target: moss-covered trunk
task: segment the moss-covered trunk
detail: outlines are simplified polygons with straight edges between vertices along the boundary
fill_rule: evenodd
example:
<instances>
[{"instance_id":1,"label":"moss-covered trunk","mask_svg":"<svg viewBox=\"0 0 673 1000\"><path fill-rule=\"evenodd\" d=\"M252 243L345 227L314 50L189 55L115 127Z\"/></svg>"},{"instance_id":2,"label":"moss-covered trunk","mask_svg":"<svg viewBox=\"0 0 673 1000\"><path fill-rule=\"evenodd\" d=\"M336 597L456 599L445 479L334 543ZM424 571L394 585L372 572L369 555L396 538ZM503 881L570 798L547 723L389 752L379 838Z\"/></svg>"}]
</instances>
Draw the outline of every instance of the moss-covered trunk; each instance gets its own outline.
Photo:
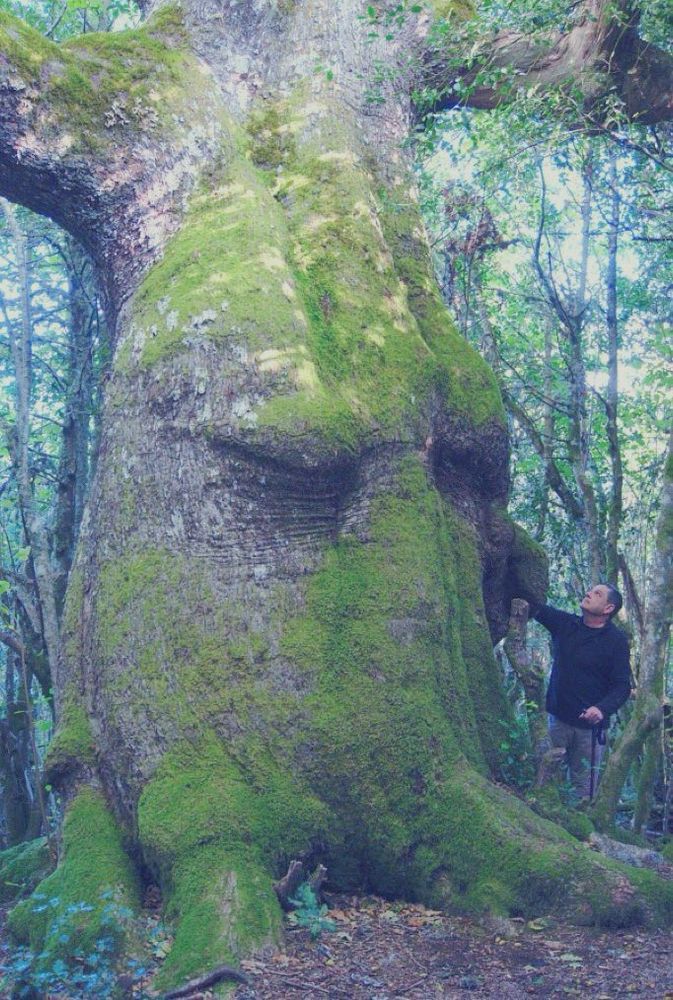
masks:
<instances>
[{"instance_id":1,"label":"moss-covered trunk","mask_svg":"<svg viewBox=\"0 0 673 1000\"><path fill-rule=\"evenodd\" d=\"M60 729L49 756L49 773L68 800L64 859L47 891L90 899L113 882L131 905L138 899L137 872L125 860L120 833L160 884L178 932L161 978L176 981L279 936L280 915L271 884L293 857L321 859L335 887L358 887L443 905L534 914L555 903L586 917L628 921L644 914L641 898L624 892L621 877L490 783L506 708L491 643L504 632L511 594L541 594L544 573L539 554L507 518L507 437L502 407L490 370L455 332L440 304L403 138L409 128L414 61L401 57L428 30L426 10L392 32L392 40L368 40L364 4L320 1L307 17L304 3L240 4L224 18L204 19L203 4L162 10L140 31L104 40L90 35L64 54L64 82L95 63L97 101L86 105L87 159L43 150L50 171L87 170L102 189L98 230L80 213L78 226L104 271L116 336L98 467L67 596L59 688ZM16 932L49 945L51 929L27 902L12 917ZM110 166L114 129L130 160ZM195 113L194 80L207 89ZM376 74L383 54L395 71Z\"/></svg>"}]
</instances>

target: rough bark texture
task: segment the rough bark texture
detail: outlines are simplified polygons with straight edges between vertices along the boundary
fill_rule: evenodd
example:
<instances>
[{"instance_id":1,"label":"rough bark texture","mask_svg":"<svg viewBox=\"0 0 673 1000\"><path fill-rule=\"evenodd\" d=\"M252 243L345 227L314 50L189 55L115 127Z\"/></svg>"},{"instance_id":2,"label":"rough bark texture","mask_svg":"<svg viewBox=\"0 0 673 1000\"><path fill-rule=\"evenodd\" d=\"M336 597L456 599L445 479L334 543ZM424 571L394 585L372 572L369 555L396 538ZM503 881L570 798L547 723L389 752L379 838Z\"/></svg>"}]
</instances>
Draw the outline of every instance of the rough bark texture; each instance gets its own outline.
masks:
<instances>
[{"instance_id":1,"label":"rough bark texture","mask_svg":"<svg viewBox=\"0 0 673 1000\"><path fill-rule=\"evenodd\" d=\"M400 144L409 127L414 47L424 38L427 17L412 18L391 42L368 43L358 1L264 2L162 5L142 30L111 37L89 36L58 49L9 18L1 19L0 189L65 223L88 246L102 271L116 340L97 470L68 590L58 687L60 728L49 754L49 773L68 803L60 866L41 889L68 905L114 883L132 904L138 900L138 876L123 848L122 830L162 886L177 935L158 985L171 986L279 936L280 908L272 886L292 859L326 862L332 883L458 907L532 913L555 904L586 919L626 922L669 912L673 902L662 889L651 898L620 892L621 875L487 780L498 761L499 721L508 713L490 646L505 630L512 595L541 599L546 583L540 551L507 518L507 441L502 406L491 372L449 325L435 286L409 165ZM12 929L48 954L56 945L48 918L28 903L13 910ZM392 81L376 71L381 59L397 68Z\"/></svg>"},{"instance_id":2,"label":"rough bark texture","mask_svg":"<svg viewBox=\"0 0 673 1000\"><path fill-rule=\"evenodd\" d=\"M477 109L490 109L510 100L521 90L565 89L580 114L595 115L595 124L602 123L606 102L608 106L616 99L624 116L641 124L669 121L673 118L673 56L639 37L639 5L630 0L581 0L568 9L574 20L567 31L552 30L531 36L514 30L504 30L474 47L469 62L463 61L441 33L442 43L429 49L426 58L426 79L438 92L437 108L448 108L465 103ZM464 83L460 89L454 89L453 84L458 78Z\"/></svg>"}]
</instances>

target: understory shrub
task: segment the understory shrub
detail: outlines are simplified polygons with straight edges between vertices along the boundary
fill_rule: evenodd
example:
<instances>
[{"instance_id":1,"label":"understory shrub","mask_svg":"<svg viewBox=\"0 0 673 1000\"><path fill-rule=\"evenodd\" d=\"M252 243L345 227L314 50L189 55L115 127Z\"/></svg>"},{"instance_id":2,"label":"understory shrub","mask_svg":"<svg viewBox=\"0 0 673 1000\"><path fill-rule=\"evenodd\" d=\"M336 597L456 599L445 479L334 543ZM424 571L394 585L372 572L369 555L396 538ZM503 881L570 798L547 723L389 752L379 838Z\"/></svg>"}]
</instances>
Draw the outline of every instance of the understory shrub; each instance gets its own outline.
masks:
<instances>
[{"instance_id":1,"label":"understory shrub","mask_svg":"<svg viewBox=\"0 0 673 1000\"><path fill-rule=\"evenodd\" d=\"M114 1000L131 994L139 1000L148 996L142 986L171 946L165 930L155 918L138 918L122 903L113 889L102 892L97 906L78 901L63 908L59 899L34 893L32 900L34 914L54 912L54 918L48 921L48 939L62 944L61 956L55 949L36 954L25 946L15 948L5 964L0 967L3 977L0 983L0 992L13 998L27 1000L46 996L71 1000L89 1000L94 997L104 1000ZM80 936L82 922L97 908L99 912L97 925L98 934L94 942ZM86 947L79 946L80 939L87 941Z\"/></svg>"}]
</instances>

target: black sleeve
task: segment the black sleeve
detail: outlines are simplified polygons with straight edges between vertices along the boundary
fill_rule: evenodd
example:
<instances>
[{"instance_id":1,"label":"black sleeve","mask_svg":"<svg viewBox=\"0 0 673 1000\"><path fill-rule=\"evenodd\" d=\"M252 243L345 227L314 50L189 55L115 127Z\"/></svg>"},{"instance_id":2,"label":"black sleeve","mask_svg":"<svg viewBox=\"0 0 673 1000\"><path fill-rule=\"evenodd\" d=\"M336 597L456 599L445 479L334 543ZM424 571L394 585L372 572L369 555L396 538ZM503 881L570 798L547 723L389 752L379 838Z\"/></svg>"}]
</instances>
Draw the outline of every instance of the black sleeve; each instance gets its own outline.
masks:
<instances>
[{"instance_id":1,"label":"black sleeve","mask_svg":"<svg viewBox=\"0 0 673 1000\"><path fill-rule=\"evenodd\" d=\"M573 616L549 605L541 605L536 611L534 615L535 619L541 624L553 635L558 632L571 621L573 620Z\"/></svg>"},{"instance_id":2,"label":"black sleeve","mask_svg":"<svg viewBox=\"0 0 673 1000\"><path fill-rule=\"evenodd\" d=\"M628 641L625 636L619 635L614 644L614 657L612 665L610 678L611 682L609 691L596 705L606 717L612 715L626 702L630 695L631 672L630 670Z\"/></svg>"}]
</instances>

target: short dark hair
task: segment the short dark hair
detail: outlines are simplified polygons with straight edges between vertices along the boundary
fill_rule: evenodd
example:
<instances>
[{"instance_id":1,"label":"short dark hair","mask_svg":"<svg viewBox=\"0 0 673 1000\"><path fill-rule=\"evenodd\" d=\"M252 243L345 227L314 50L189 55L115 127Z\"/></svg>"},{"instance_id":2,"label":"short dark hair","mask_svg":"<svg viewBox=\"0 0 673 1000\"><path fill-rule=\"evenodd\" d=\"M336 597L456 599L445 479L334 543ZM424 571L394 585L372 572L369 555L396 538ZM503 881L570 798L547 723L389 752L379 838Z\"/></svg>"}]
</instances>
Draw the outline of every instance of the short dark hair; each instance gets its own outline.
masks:
<instances>
[{"instance_id":1,"label":"short dark hair","mask_svg":"<svg viewBox=\"0 0 673 1000\"><path fill-rule=\"evenodd\" d=\"M607 597L607 602L615 606L610 614L610 619L612 619L621 609L623 605L623 599L621 593L613 584L606 582L602 583L607 589L608 592Z\"/></svg>"}]
</instances>

